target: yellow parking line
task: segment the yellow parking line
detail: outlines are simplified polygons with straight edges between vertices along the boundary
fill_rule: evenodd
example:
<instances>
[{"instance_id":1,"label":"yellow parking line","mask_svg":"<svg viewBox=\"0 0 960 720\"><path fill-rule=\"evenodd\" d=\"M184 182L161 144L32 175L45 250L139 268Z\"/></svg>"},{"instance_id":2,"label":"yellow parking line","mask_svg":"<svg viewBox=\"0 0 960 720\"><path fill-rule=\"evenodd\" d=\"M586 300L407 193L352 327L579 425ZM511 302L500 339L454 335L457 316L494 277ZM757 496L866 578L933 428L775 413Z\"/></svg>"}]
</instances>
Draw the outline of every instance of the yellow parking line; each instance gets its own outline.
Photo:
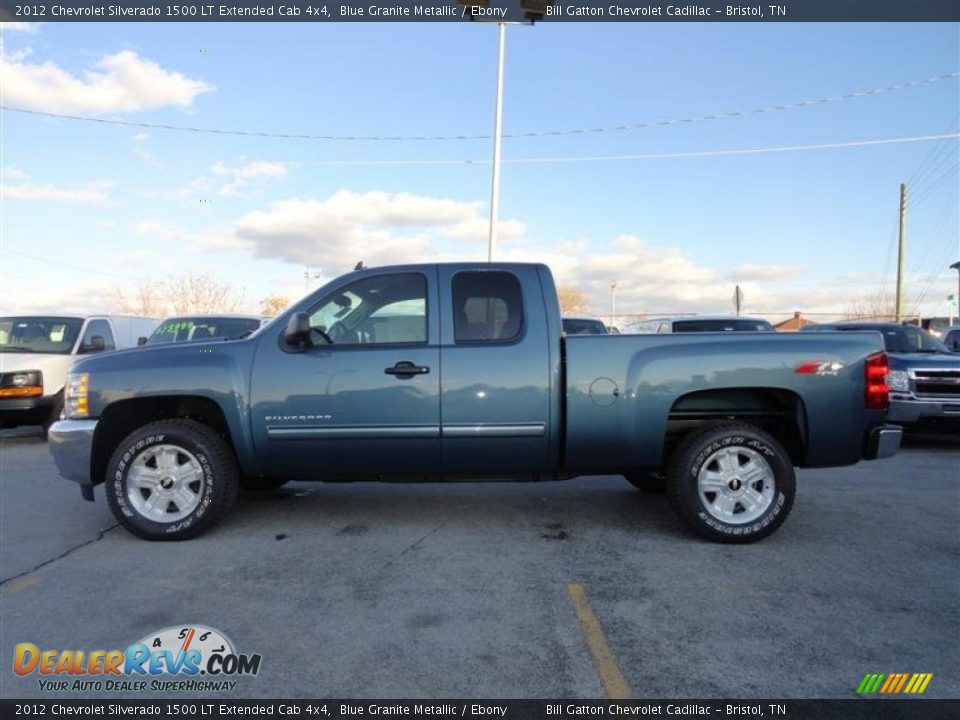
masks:
<instances>
[{"instance_id":1,"label":"yellow parking line","mask_svg":"<svg viewBox=\"0 0 960 720\"><path fill-rule=\"evenodd\" d=\"M28 577L30 576L15 580L14 580L0 589L0 597L6 597L39 584L42 581L37 577Z\"/></svg>"},{"instance_id":2,"label":"yellow parking line","mask_svg":"<svg viewBox=\"0 0 960 720\"><path fill-rule=\"evenodd\" d=\"M600 680L609 699L632 699L632 692L620 669L615 656L607 641L601 625L591 607L582 583L570 583L566 588L578 619Z\"/></svg>"}]
</instances>

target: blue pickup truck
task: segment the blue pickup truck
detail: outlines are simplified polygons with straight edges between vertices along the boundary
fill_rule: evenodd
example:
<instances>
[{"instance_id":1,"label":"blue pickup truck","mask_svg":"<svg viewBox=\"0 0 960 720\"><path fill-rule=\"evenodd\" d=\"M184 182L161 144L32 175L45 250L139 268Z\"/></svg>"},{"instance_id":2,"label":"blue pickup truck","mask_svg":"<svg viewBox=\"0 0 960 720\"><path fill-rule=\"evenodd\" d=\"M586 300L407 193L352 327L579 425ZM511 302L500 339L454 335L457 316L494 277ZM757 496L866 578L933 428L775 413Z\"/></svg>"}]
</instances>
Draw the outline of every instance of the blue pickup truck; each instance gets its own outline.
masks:
<instances>
[{"instance_id":1,"label":"blue pickup truck","mask_svg":"<svg viewBox=\"0 0 960 720\"><path fill-rule=\"evenodd\" d=\"M641 488L660 475L674 509L697 533L713 541L743 543L766 537L782 524L795 500L795 467L843 466L896 453L902 430L885 422L888 404L887 359L878 333L707 333L656 335L563 335L557 292L550 270L541 264L478 264L404 265L360 270L339 278L303 299L251 338L150 347L87 359L75 364L67 385L63 418L50 429L50 447L62 475L80 484L85 499L93 500L93 486L104 483L109 505L120 523L134 534L150 540L179 540L199 535L224 517L240 489L263 490L294 480L455 481L473 479L559 480L579 475L621 474Z\"/></svg>"},{"instance_id":2,"label":"blue pickup truck","mask_svg":"<svg viewBox=\"0 0 960 720\"><path fill-rule=\"evenodd\" d=\"M960 430L960 354L953 352L934 335L915 326L892 323L866 322L835 323L802 327L803 332L844 331L874 331L881 334L889 357L890 371L888 378L891 395L891 405L888 415L888 421L906 426L931 428L940 427L956 432Z\"/></svg>"}]
</instances>

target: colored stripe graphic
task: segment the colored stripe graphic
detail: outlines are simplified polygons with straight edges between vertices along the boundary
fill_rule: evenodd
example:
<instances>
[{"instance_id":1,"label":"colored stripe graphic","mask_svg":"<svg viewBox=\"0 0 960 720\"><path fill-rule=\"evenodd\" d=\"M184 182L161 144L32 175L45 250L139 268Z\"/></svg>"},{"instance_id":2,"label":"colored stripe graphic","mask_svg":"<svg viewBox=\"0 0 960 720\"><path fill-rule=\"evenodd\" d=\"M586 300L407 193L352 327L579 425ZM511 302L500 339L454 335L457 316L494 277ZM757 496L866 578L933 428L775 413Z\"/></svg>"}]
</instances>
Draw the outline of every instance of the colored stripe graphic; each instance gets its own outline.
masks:
<instances>
[{"instance_id":1,"label":"colored stripe graphic","mask_svg":"<svg viewBox=\"0 0 960 720\"><path fill-rule=\"evenodd\" d=\"M933 673L894 673L888 674L866 673L856 689L856 694L901 694L923 694L933 677Z\"/></svg>"}]
</instances>

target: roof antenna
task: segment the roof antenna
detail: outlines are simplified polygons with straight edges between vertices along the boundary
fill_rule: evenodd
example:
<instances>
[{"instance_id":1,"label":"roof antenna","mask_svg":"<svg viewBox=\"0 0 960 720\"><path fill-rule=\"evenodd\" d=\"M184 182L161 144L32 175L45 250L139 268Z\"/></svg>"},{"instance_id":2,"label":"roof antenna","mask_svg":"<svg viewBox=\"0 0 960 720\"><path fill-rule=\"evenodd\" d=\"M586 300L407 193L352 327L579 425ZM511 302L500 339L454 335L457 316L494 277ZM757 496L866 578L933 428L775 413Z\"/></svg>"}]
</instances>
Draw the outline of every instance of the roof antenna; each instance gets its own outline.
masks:
<instances>
[{"instance_id":1,"label":"roof antenna","mask_svg":"<svg viewBox=\"0 0 960 720\"><path fill-rule=\"evenodd\" d=\"M358 271L364 269L363 261L362 260L358 262L354 268L354 271Z\"/></svg>"}]
</instances>

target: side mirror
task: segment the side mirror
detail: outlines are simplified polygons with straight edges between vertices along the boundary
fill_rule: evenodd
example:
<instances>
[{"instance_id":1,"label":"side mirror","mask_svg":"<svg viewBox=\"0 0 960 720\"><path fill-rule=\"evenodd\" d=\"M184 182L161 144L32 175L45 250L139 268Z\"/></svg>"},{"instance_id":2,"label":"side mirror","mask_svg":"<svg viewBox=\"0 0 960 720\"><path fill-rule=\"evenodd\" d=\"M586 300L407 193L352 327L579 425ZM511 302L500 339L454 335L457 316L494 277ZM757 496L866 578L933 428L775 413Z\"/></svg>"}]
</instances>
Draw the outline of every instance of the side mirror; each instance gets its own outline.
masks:
<instances>
[{"instance_id":1,"label":"side mirror","mask_svg":"<svg viewBox=\"0 0 960 720\"><path fill-rule=\"evenodd\" d=\"M296 312L289 319L284 334L284 341L289 345L302 349L310 345L310 328L308 315L304 312Z\"/></svg>"},{"instance_id":2,"label":"side mirror","mask_svg":"<svg viewBox=\"0 0 960 720\"><path fill-rule=\"evenodd\" d=\"M146 336L139 336L137 342L137 346L142 346L146 344L148 339Z\"/></svg>"},{"instance_id":3,"label":"side mirror","mask_svg":"<svg viewBox=\"0 0 960 720\"><path fill-rule=\"evenodd\" d=\"M103 351L105 348L105 344L103 336L95 335L90 338L89 343L81 346L80 351L81 354L94 353Z\"/></svg>"}]
</instances>

